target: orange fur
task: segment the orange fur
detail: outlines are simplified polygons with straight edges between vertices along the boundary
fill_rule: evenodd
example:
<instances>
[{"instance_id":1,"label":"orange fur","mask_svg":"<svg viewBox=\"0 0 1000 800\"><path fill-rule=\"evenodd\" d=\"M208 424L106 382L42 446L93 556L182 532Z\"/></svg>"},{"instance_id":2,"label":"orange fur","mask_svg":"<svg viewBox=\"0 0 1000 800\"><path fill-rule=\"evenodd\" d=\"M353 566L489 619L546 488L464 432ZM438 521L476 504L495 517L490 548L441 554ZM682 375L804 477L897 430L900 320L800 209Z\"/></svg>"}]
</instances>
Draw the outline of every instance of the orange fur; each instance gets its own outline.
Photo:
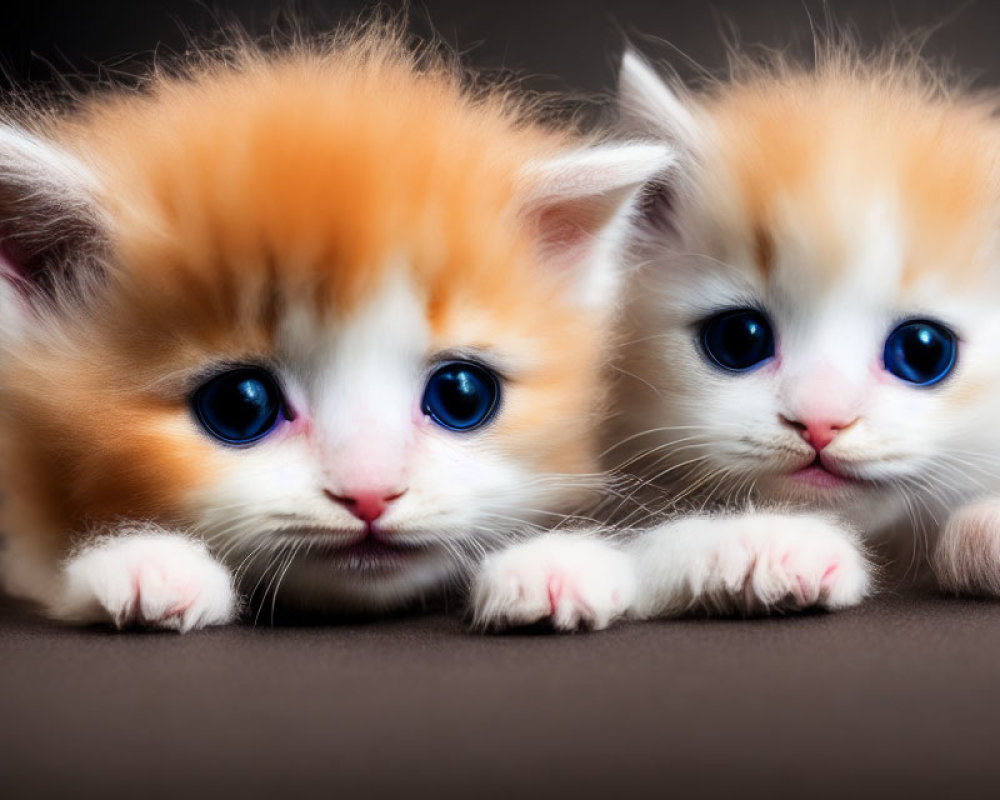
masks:
<instances>
[{"instance_id":1,"label":"orange fur","mask_svg":"<svg viewBox=\"0 0 1000 800\"><path fill-rule=\"evenodd\" d=\"M504 351L519 366L510 377L503 417L489 433L491 445L553 474L596 470L591 428L602 403L599 376L605 349L603 330L565 300L559 275L548 275L537 257L533 231L516 213L522 187L515 180L523 163L559 152L575 140L535 123L502 92L474 95L446 65L421 66L390 37L377 33L322 52L303 50L275 56L243 51L235 64L206 63L179 77L156 77L143 92L88 99L77 114L51 122L49 133L97 170L108 187L102 199L112 221L112 271L98 312L67 323L58 336L28 345L0 379L8 442L4 443L11 500L4 512L11 529L47 538L52 552L65 552L71 533L123 517L187 523L184 497L224 468L217 445L195 431L187 404L187 376L203 364L227 355L236 362L273 355L276 319L286 310L303 304L330 321L350 314L380 283L388 269L403 265L424 295L438 350L469 345Z\"/></svg>"},{"instance_id":2,"label":"orange fur","mask_svg":"<svg viewBox=\"0 0 1000 800\"><path fill-rule=\"evenodd\" d=\"M999 315L1000 281L1000 92L971 92L906 48L891 47L871 56L838 35L816 43L816 63L795 64L774 56L759 64L737 53L734 75L694 93L668 88L636 54L625 55L621 77L622 120L681 144L687 152L667 203L651 203L636 240L635 260L644 274L631 293L617 401L623 412L611 427L609 451L617 462L685 506L743 510L746 504L829 514L873 540L903 539L913 569L944 530L972 527L972 560L982 558L980 519L995 522L986 503L966 517L963 505L996 495ZM800 553L817 545L801 532L801 518L769 521L769 537L787 531ZM961 548L944 557L958 566L950 585L965 590ZM742 332L731 313L746 313ZM705 585L700 572L685 585Z\"/></svg>"},{"instance_id":3,"label":"orange fur","mask_svg":"<svg viewBox=\"0 0 1000 800\"><path fill-rule=\"evenodd\" d=\"M985 265L979 254L997 224L1000 175L1000 136L996 98L949 91L922 74L920 64L889 58L867 64L834 48L814 71L783 67L750 72L749 77L724 85L706 97L703 108L718 136L719 187L739 187L739 198L719 198L727 207L736 202L731 219L746 225L745 241L756 242L759 268L766 274L768 259L761 257L761 235L774 235L778 249L790 223L798 229L790 234L808 238L819 259L811 266L833 278L846 262L847 247L864 221L857 214L868 197L899 204L897 213L913 246L903 279L914 283L947 267L953 280L970 281ZM788 209L792 209L793 223L788 222Z\"/></svg>"}]
</instances>

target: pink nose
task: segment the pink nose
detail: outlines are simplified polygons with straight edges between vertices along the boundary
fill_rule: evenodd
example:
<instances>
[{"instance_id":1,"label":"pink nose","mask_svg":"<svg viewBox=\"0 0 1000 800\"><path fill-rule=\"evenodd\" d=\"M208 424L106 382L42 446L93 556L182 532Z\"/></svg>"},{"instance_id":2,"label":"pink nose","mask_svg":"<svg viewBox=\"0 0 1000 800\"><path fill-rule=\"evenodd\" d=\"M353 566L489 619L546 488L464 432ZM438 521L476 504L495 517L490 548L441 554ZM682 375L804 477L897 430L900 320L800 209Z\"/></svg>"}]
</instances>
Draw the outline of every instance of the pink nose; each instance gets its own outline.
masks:
<instances>
[{"instance_id":1,"label":"pink nose","mask_svg":"<svg viewBox=\"0 0 1000 800\"><path fill-rule=\"evenodd\" d=\"M844 423L825 420L807 420L803 422L792 420L782 416L781 418L784 423L797 430L800 436L818 452L822 450L830 444L842 430L850 426L853 422Z\"/></svg>"},{"instance_id":2,"label":"pink nose","mask_svg":"<svg viewBox=\"0 0 1000 800\"><path fill-rule=\"evenodd\" d=\"M380 488L360 488L349 490L342 494L336 494L328 490L325 492L328 497L345 508L362 521L369 523L373 522L382 516L386 511L391 503L403 496L408 489L397 491Z\"/></svg>"}]
</instances>

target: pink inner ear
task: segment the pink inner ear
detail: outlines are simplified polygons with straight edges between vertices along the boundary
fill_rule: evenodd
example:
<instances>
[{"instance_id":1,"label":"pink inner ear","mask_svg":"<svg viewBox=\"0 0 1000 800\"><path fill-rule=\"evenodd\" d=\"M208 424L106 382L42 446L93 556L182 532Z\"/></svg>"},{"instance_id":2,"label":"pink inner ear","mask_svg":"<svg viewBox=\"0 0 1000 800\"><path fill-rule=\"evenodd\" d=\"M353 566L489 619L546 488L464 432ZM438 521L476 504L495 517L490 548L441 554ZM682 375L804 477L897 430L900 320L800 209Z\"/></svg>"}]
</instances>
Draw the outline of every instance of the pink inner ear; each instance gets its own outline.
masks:
<instances>
[{"instance_id":1,"label":"pink inner ear","mask_svg":"<svg viewBox=\"0 0 1000 800\"><path fill-rule=\"evenodd\" d=\"M545 208L538 214L537 221L543 243L549 246L558 247L570 247L579 243L586 235L578 214L574 213L574 209L563 206Z\"/></svg>"},{"instance_id":2,"label":"pink inner ear","mask_svg":"<svg viewBox=\"0 0 1000 800\"><path fill-rule=\"evenodd\" d=\"M24 274L11 254L9 246L7 242L0 241L0 277L7 281L12 283L19 282L24 279Z\"/></svg>"},{"instance_id":3,"label":"pink inner ear","mask_svg":"<svg viewBox=\"0 0 1000 800\"><path fill-rule=\"evenodd\" d=\"M556 262L562 266L567 266L573 263L582 253L588 234L573 214L561 207L545 209L538 213L536 220L543 254L548 257L557 256Z\"/></svg>"},{"instance_id":4,"label":"pink inner ear","mask_svg":"<svg viewBox=\"0 0 1000 800\"><path fill-rule=\"evenodd\" d=\"M31 299L31 293L32 281L30 276L25 270L18 259L12 254L9 242L0 240L0 284L6 284L14 290L11 294L16 298L17 304L23 312L32 308Z\"/></svg>"},{"instance_id":5,"label":"pink inner ear","mask_svg":"<svg viewBox=\"0 0 1000 800\"><path fill-rule=\"evenodd\" d=\"M560 267L569 267L585 256L587 248L593 243L595 235L608 221L610 215L606 206L592 198L551 201L535 211L535 222L544 255L553 259Z\"/></svg>"},{"instance_id":6,"label":"pink inner ear","mask_svg":"<svg viewBox=\"0 0 1000 800\"><path fill-rule=\"evenodd\" d=\"M15 258L11 251L10 242L0 241L0 281L14 288L21 299L26 302L30 292L31 279L24 269L19 260Z\"/></svg>"}]
</instances>

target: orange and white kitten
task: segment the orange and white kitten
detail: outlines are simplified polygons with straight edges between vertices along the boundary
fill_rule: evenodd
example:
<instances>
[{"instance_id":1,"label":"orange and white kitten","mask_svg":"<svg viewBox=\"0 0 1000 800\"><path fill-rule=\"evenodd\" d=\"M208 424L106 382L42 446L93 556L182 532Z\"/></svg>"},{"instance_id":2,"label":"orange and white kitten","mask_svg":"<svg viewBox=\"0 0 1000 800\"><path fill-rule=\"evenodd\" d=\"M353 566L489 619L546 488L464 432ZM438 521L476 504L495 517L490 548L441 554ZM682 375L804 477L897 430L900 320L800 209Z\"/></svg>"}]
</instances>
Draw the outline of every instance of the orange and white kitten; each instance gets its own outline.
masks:
<instances>
[{"instance_id":1,"label":"orange and white kitten","mask_svg":"<svg viewBox=\"0 0 1000 800\"><path fill-rule=\"evenodd\" d=\"M464 87L454 68L404 48L394 34L375 31L269 54L245 47L151 79L142 91L113 91L81 99L72 113L0 129L0 208L4 238L0 373L0 437L7 586L62 620L187 629L232 621L245 598L324 612L389 610L434 594L465 577L486 551L570 511L595 488L596 422L605 405L600 372L608 357L612 311L618 302L620 242L637 188L670 162L669 148L655 144L594 144L543 126L505 92Z\"/></svg>"},{"instance_id":2,"label":"orange and white kitten","mask_svg":"<svg viewBox=\"0 0 1000 800\"><path fill-rule=\"evenodd\" d=\"M631 130L671 145L679 160L645 189L639 223L630 239L631 275L606 466L625 465L654 489L644 500L675 518L631 538L625 547L636 565L632 577L601 570L601 562L620 552L610 543L561 538L558 558L539 559L541 540L490 556L479 590L517 608L500 590L502 575L517 574L535 593L515 617L524 620L553 614L569 628L586 615L588 591L628 591L636 618L698 610L718 612L840 608L861 602L872 584L866 547L894 556L902 569L928 552L942 588L1000 596L1000 123L997 97L956 90L915 59L894 54L866 61L844 48L829 47L814 69L785 64L755 68L697 93L669 86L634 52L624 57L620 85L622 115Z\"/></svg>"},{"instance_id":3,"label":"orange and white kitten","mask_svg":"<svg viewBox=\"0 0 1000 800\"><path fill-rule=\"evenodd\" d=\"M747 502L767 510L735 517L704 536L710 516L674 522L636 541L640 579L637 614L663 613L693 605L741 609L848 605L862 599L868 579L854 529L879 549L903 542L916 554L930 552L941 587L951 590L1000 595L1000 124L997 97L958 90L913 58L891 55L866 61L842 48L830 47L814 69L785 65L762 67L698 93L668 86L633 52L624 58L620 87L623 115L634 129L677 147L681 166L658 179L644 195L642 220L631 244L638 271L631 286L618 406L615 460L634 460L633 468L671 497L707 507Z\"/></svg>"}]
</instances>

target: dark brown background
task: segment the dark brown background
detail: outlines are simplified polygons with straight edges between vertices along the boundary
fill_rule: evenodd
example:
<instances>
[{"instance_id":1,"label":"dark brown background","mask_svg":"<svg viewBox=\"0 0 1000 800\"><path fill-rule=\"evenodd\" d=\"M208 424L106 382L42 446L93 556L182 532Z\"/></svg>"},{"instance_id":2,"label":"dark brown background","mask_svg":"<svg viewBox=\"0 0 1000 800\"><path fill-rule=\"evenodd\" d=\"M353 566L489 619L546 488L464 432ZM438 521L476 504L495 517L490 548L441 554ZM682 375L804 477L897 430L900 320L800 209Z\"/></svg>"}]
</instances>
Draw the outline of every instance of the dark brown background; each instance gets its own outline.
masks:
<instances>
[{"instance_id":1,"label":"dark brown background","mask_svg":"<svg viewBox=\"0 0 1000 800\"><path fill-rule=\"evenodd\" d=\"M1000 785L1000 603L951 600L904 590L847 613L749 621L688 620L624 626L595 636L470 636L457 616L440 614L374 623L291 628L243 627L178 637L67 630L40 622L19 606L0 603L0 798L544 797L548 798L991 797ZM732 21L745 42L808 49L811 20L823 21L827 6L811 0L703 3L694 0L435 2L412 5L415 28L426 33L429 22L479 66L525 73L536 89L609 92L623 35L661 37L657 51L685 75L693 73L687 58L714 70L724 63L720 26ZM92 2L5 3L0 12L0 57L11 85L50 81L55 72L124 70L131 54L184 47L186 29L199 36L234 14L253 30L265 30L274 13L265 2L216 3L220 15L195 2ZM1000 80L1000 6L994 3L902 2L847 0L828 4L837 21L855 25L864 41L874 44L898 30L944 24L926 45L929 55L946 56L986 85ZM320 29L368 4L332 2L299 5Z\"/></svg>"},{"instance_id":2,"label":"dark brown background","mask_svg":"<svg viewBox=\"0 0 1000 800\"><path fill-rule=\"evenodd\" d=\"M466 53L469 62L490 69L504 68L532 76L531 85L541 88L603 91L613 86L614 65L624 36L670 43L658 48L682 74L691 72L684 63L687 58L714 70L725 61L720 29L736 28L742 42L809 51L811 24L822 26L828 17L855 29L866 43L877 43L901 30L909 32L936 29L925 50L932 56L944 56L989 83L1000 77L1000 4L986 0L958 2L947 0L716 0L584 0L413 0L410 6L414 29L425 34L431 29ZM22 2L7 0L0 11L0 59L13 83L48 79L54 69L61 74L71 70L95 73L100 65L114 72L127 56L162 50L183 50L189 33L199 36L217 29L217 21L237 20L252 31L265 32L281 11L291 9L312 28L320 31L374 7L400 8L401 2L374 3L343 0L301 0L297 2L166 0L43 0Z\"/></svg>"}]
</instances>

